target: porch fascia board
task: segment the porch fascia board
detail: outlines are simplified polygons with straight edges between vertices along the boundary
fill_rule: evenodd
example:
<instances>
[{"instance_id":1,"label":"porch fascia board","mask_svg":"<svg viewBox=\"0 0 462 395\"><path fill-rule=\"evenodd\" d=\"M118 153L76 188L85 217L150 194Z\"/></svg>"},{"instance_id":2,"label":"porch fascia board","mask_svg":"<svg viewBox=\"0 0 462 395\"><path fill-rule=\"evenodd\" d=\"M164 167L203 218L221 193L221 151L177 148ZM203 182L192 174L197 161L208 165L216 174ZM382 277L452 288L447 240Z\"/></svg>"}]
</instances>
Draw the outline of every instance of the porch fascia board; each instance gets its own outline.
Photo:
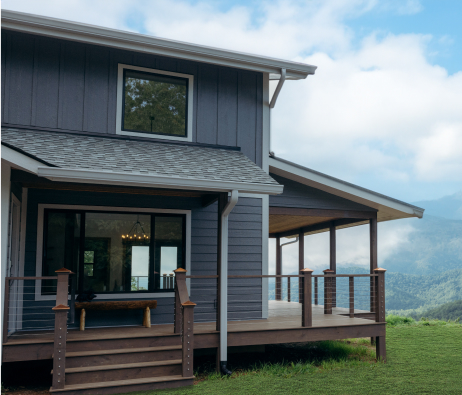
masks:
<instances>
[{"instance_id":1,"label":"porch fascia board","mask_svg":"<svg viewBox=\"0 0 462 395\"><path fill-rule=\"evenodd\" d=\"M289 179L359 203L370 207L379 210L378 220L380 221L412 217L422 218L424 209L411 205L381 194L366 189L321 173L289 162L283 159L270 157L268 162L270 172Z\"/></svg>"},{"instance_id":2,"label":"porch fascia board","mask_svg":"<svg viewBox=\"0 0 462 395\"><path fill-rule=\"evenodd\" d=\"M286 69L288 79L304 79L309 75L314 74L317 67L312 65L251 54L166 39L141 34L54 18L6 10L2 10L2 28L6 29L93 44L145 53L149 53L237 68L272 74L273 78L279 78L282 69Z\"/></svg>"},{"instance_id":3,"label":"porch fascia board","mask_svg":"<svg viewBox=\"0 0 462 395\"><path fill-rule=\"evenodd\" d=\"M268 195L274 195L282 193L283 189L283 185L258 184L200 179L138 174L110 172L95 170L90 170L50 167L39 166L37 174L39 177L43 177L53 181L114 185L139 186L157 188L164 188L218 192L226 192L234 190L244 193L248 193Z\"/></svg>"},{"instance_id":4,"label":"porch fascia board","mask_svg":"<svg viewBox=\"0 0 462 395\"><path fill-rule=\"evenodd\" d=\"M377 218L377 210L373 209L370 211L348 210L330 209L315 209L297 208L289 207L269 206L269 215L282 215L299 216L322 217L354 218L365 218L363 219Z\"/></svg>"}]
</instances>

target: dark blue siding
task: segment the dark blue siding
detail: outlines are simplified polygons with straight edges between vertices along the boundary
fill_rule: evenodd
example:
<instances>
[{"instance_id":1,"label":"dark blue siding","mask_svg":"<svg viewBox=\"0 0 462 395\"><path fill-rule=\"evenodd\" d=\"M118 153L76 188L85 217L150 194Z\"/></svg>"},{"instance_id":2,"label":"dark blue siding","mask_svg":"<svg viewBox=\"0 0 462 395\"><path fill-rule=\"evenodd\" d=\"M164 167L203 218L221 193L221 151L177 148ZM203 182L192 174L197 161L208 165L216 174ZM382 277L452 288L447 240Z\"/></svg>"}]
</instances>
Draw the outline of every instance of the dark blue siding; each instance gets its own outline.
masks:
<instances>
[{"instance_id":1,"label":"dark blue siding","mask_svg":"<svg viewBox=\"0 0 462 395\"><path fill-rule=\"evenodd\" d=\"M262 113L263 75L259 73L196 62L67 41L2 30L2 108L4 124L30 126L68 131L116 134L116 106L117 64L121 63L138 66L194 75L193 142L243 147L241 151L260 166L262 162Z\"/></svg>"},{"instance_id":2,"label":"dark blue siding","mask_svg":"<svg viewBox=\"0 0 462 395\"><path fill-rule=\"evenodd\" d=\"M191 274L214 275L217 271L217 203L203 209L200 198L171 197L50 190L29 189L27 215L27 227L25 261L25 276L35 276L36 268L37 234L38 204L55 204L124 207L180 209L192 210L191 236ZM262 227L261 220L262 210L261 199L241 198L229 218L229 274L262 274ZM229 319L261 318L261 280L252 279L243 281L231 280L229 290ZM195 317L197 321L209 321L215 319L216 280L191 280L191 299L197 304ZM141 312L129 312L125 311L101 314L88 314L87 322L89 326L114 325L139 325L142 320ZM173 323L173 298L158 298L158 308L152 311L152 323ZM43 305L46 312L54 305L53 301L33 302L34 295L28 297L31 302L25 302L25 307Z\"/></svg>"}]
</instances>

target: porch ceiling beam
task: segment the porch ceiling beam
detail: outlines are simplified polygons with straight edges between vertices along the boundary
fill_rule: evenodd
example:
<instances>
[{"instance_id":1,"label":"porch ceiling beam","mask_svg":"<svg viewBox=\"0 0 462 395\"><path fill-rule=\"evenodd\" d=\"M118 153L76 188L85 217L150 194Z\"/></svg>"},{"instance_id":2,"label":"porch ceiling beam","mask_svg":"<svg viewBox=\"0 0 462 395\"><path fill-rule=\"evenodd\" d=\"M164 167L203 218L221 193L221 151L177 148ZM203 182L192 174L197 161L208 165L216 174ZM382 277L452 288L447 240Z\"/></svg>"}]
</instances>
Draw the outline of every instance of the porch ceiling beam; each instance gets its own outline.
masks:
<instances>
[{"instance_id":1,"label":"porch ceiling beam","mask_svg":"<svg viewBox=\"0 0 462 395\"><path fill-rule=\"evenodd\" d=\"M361 218L366 219L377 218L377 210L372 209L371 211L349 210L318 209L293 208L291 207L269 207L269 215L281 215L302 216L325 217L348 218Z\"/></svg>"},{"instance_id":2,"label":"porch ceiling beam","mask_svg":"<svg viewBox=\"0 0 462 395\"><path fill-rule=\"evenodd\" d=\"M220 195L218 194L206 194L202 196L202 207L207 207L219 200Z\"/></svg>"},{"instance_id":3,"label":"porch ceiling beam","mask_svg":"<svg viewBox=\"0 0 462 395\"><path fill-rule=\"evenodd\" d=\"M278 233L270 233L269 236L270 238L281 237L287 237L296 236L300 233L305 234L311 232L325 230L329 230L332 222L333 222L337 228L339 226L352 224L365 221L362 219L350 219L346 218L344 219L339 219L332 221L328 221L305 227L300 228L296 228L293 230L286 231Z\"/></svg>"}]
</instances>

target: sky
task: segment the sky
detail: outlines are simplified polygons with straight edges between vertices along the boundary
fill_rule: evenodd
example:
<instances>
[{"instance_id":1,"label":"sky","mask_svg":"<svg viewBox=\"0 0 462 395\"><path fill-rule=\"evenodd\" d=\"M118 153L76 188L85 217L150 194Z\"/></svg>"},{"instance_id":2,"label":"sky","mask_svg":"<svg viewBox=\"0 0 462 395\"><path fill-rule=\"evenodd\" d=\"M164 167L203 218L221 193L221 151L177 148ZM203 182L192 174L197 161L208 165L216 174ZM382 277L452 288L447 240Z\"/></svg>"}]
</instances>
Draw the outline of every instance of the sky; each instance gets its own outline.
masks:
<instances>
[{"instance_id":1,"label":"sky","mask_svg":"<svg viewBox=\"0 0 462 395\"><path fill-rule=\"evenodd\" d=\"M407 202L435 199L462 191L462 0L343 0L282 1L222 0L212 1L134 0L2 0L2 8L43 15L147 34L160 37L264 55L316 65L316 74L301 81L286 81L272 114L272 150L277 156ZM340 256L366 264L368 259L367 227L339 232ZM405 242L413 227L407 222L399 224L385 224L379 228L379 260L398 243ZM310 236L313 265L322 266L318 259L328 257L323 235Z\"/></svg>"}]
</instances>

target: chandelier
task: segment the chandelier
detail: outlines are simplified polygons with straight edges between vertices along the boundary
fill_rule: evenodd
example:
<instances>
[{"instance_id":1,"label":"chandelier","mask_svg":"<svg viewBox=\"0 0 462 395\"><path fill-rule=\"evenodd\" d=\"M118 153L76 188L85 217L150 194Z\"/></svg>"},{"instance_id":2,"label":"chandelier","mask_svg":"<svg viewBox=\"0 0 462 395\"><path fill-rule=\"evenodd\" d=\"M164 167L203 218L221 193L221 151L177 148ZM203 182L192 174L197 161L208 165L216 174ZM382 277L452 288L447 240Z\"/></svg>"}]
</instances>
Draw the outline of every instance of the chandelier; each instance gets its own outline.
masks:
<instances>
[{"instance_id":1,"label":"chandelier","mask_svg":"<svg viewBox=\"0 0 462 395\"><path fill-rule=\"evenodd\" d=\"M140 222L138 216L137 220L127 234L123 234L121 237L126 240L145 240L149 239L149 237L144 230Z\"/></svg>"}]
</instances>

